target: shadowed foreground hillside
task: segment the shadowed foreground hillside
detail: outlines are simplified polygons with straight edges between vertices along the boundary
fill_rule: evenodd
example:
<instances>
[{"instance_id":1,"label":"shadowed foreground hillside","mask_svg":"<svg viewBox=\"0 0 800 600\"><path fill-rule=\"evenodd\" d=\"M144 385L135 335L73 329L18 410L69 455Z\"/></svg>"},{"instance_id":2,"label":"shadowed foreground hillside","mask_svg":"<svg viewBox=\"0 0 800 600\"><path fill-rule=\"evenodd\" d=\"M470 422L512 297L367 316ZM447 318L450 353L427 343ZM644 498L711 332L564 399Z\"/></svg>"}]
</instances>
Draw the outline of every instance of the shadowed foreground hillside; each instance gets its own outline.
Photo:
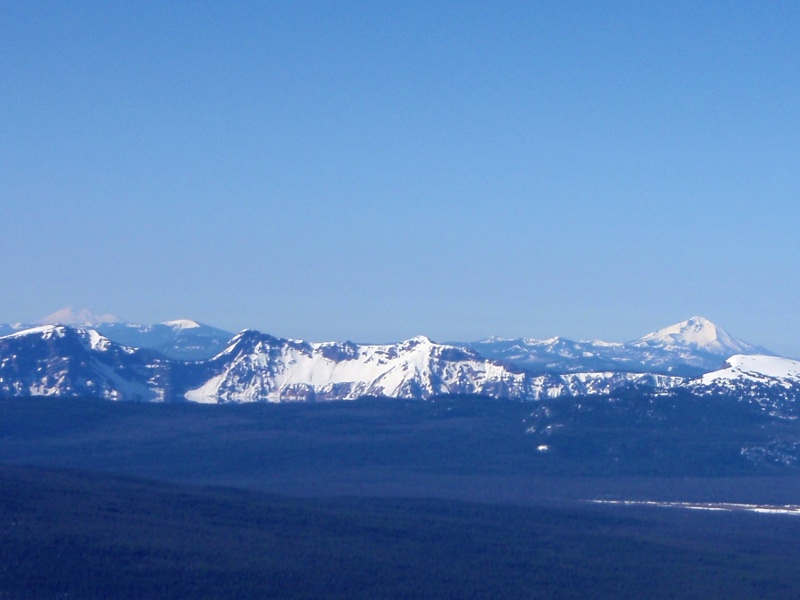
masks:
<instances>
[{"instance_id":1,"label":"shadowed foreground hillside","mask_svg":"<svg viewBox=\"0 0 800 600\"><path fill-rule=\"evenodd\" d=\"M192 487L86 473L0 466L0 598L253 598L257 597L424 598L584 598L589 597L790 598L800 587L795 558L800 552L800 522L788 517L734 514L701 514L665 509L625 510L572 505L564 508L516 507L422 499L296 499L221 488Z\"/></svg>"}]
</instances>

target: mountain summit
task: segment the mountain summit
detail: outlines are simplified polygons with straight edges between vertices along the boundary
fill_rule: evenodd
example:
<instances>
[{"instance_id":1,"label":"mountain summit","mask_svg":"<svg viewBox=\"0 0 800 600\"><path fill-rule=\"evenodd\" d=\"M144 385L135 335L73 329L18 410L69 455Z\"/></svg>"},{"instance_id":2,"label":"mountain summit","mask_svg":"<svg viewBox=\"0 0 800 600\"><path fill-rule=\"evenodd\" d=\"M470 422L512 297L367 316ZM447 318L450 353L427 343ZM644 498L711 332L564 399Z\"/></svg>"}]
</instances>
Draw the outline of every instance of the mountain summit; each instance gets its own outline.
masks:
<instances>
[{"instance_id":1,"label":"mountain summit","mask_svg":"<svg viewBox=\"0 0 800 600\"><path fill-rule=\"evenodd\" d=\"M733 337L720 327L704 317L697 316L654 332L634 341L631 345L640 346L684 347L711 354L719 355L752 354L763 350L743 341Z\"/></svg>"}]
</instances>

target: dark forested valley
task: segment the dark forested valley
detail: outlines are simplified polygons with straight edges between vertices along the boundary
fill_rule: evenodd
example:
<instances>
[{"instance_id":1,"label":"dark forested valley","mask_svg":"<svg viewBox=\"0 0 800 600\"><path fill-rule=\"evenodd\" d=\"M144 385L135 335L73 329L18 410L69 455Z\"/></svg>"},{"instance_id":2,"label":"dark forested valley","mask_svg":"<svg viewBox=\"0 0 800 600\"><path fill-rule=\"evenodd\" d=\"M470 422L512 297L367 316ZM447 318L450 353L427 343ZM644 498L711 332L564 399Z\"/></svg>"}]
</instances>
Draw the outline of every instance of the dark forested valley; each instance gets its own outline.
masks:
<instances>
[{"instance_id":1,"label":"dark forested valley","mask_svg":"<svg viewBox=\"0 0 800 600\"><path fill-rule=\"evenodd\" d=\"M786 515L704 512L655 507L595 505L592 499L733 502L788 504L800 497L793 442L796 426L791 419L773 419L747 403L671 398L669 404L633 393L626 397L528 403L473 397L443 397L425 402L374 398L334 403L221 405L115 403L88 399L29 398L0 400L0 467L2 515L2 598L347 597L793 597L800 587L794 559L800 551L800 519Z\"/></svg>"}]
</instances>

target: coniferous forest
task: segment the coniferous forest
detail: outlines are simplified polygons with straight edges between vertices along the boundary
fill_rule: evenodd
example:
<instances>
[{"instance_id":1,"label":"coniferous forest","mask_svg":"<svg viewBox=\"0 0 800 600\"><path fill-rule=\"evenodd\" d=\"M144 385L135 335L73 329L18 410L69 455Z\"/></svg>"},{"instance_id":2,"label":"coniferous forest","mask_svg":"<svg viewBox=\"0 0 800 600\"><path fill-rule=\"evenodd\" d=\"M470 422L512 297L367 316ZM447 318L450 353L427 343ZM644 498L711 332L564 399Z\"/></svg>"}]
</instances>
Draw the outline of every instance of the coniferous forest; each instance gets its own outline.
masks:
<instances>
[{"instance_id":1,"label":"coniferous forest","mask_svg":"<svg viewBox=\"0 0 800 600\"><path fill-rule=\"evenodd\" d=\"M800 586L795 558L800 552L800 521L793 516L591 504L589 499L678 500L790 503L799 491L794 466L749 462L731 449L791 430L772 429L727 405L717 420L688 401L645 421L637 408L643 400L632 396L610 413L607 402L585 407L593 417L574 414L574 405L551 404L546 418L526 404L477 398L441 398L428 402L376 399L316 405L197 406L33 398L0 401L1 598L25 598L438 597L510 598L663 597L790 598ZM552 450L543 453L536 429L557 421L561 433L549 438Z\"/></svg>"}]
</instances>

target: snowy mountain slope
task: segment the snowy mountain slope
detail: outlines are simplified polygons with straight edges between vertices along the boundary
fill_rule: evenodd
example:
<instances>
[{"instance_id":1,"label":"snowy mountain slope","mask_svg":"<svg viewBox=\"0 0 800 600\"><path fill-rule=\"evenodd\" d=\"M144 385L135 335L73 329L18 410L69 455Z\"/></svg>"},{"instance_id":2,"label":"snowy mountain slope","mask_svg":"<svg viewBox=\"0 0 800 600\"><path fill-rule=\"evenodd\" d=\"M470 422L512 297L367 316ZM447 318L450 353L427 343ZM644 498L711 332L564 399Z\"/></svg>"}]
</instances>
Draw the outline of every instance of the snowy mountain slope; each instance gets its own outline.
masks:
<instances>
[{"instance_id":1,"label":"snowy mountain slope","mask_svg":"<svg viewBox=\"0 0 800 600\"><path fill-rule=\"evenodd\" d=\"M723 380L750 379L761 380L765 378L771 378L783 380L789 382L800 382L800 361L773 356L757 355L734 355L725 362L724 369L704 375L701 379L705 383L717 383Z\"/></svg>"},{"instance_id":2,"label":"snowy mountain slope","mask_svg":"<svg viewBox=\"0 0 800 600\"><path fill-rule=\"evenodd\" d=\"M1 397L34 395L91 396L120 400L220 402L348 400L367 395L422 399L445 394L474 394L534 401L546 399L604 395L638 389L666 395L673 390L685 390L698 397L721 395L759 403L773 412L788 415L796 413L792 407L800 397L800 362L766 355L733 355L723 368L692 379L661 374L618 371L596 371L577 373L534 373L485 358L473 349L437 343L421 336L397 344L363 345L350 342L311 343L278 338L249 329L235 336L226 348L210 359L194 361L171 360L151 350L142 350L118 344L94 330L49 324L0 337L0 393ZM193 330L199 327L184 321L176 325L183 330Z\"/></svg>"},{"instance_id":3,"label":"snowy mountain slope","mask_svg":"<svg viewBox=\"0 0 800 600\"><path fill-rule=\"evenodd\" d=\"M674 385L678 379L637 374L605 373L559 375L535 375L506 367L495 361L485 359L473 350L435 343L425 337L417 337L394 345L359 345L352 343L311 343L279 339L253 331L245 331L235 337L228 348L208 363L207 380L200 386L187 392L186 399L199 402L224 402L351 399L366 395L412 398L426 398L441 394L481 394L531 400L554 396L607 393L620 388L636 385Z\"/></svg>"},{"instance_id":4,"label":"snowy mountain slope","mask_svg":"<svg viewBox=\"0 0 800 600\"><path fill-rule=\"evenodd\" d=\"M426 398L442 394L476 394L530 400L560 396L603 394L633 386L674 386L679 379L640 374L604 373L535 376L525 372L512 370L469 349L435 343L422 336L393 345L360 345L349 342L310 343L276 338L252 330L236 335L227 348L211 359L190 362L170 360L154 352L117 344L94 330L48 325L17 332L0 338L0 396L52 395L63 396L92 396L116 400L221 402L342 400L371 395L406 398Z\"/></svg>"},{"instance_id":5,"label":"snowy mountain slope","mask_svg":"<svg viewBox=\"0 0 800 600\"><path fill-rule=\"evenodd\" d=\"M485 356L518 367L540 372L558 372L563 373L608 370L632 372L649 372L685 376L697 376L705 372L718 369L726 358L734 354L772 354L766 350L738 340L710 321L701 317L692 318L662 329L627 343L614 343L597 340L589 341L574 341L562 338L553 338L546 340L523 338L510 340L494 338L466 344Z\"/></svg>"},{"instance_id":6,"label":"snowy mountain slope","mask_svg":"<svg viewBox=\"0 0 800 600\"><path fill-rule=\"evenodd\" d=\"M164 401L169 378L169 366L166 360L151 352L118 345L93 330L79 329L54 325L46 325L17 332L0 338L0 397L33 395L84 396L100 397L115 400Z\"/></svg>"},{"instance_id":7,"label":"snowy mountain slope","mask_svg":"<svg viewBox=\"0 0 800 600\"><path fill-rule=\"evenodd\" d=\"M350 399L365 395L378 395L396 397L428 397L434 394L508 392L520 396L526 388L526 377L486 361L472 351L436 344L423 336L392 345L358 345L351 342L339 343L309 343L292 340L282 340L254 331L244 331L233 338L229 347L210 362L214 365L215 374L201 386L186 393L186 399L203 402L268 400L272 401Z\"/></svg>"}]
</instances>

